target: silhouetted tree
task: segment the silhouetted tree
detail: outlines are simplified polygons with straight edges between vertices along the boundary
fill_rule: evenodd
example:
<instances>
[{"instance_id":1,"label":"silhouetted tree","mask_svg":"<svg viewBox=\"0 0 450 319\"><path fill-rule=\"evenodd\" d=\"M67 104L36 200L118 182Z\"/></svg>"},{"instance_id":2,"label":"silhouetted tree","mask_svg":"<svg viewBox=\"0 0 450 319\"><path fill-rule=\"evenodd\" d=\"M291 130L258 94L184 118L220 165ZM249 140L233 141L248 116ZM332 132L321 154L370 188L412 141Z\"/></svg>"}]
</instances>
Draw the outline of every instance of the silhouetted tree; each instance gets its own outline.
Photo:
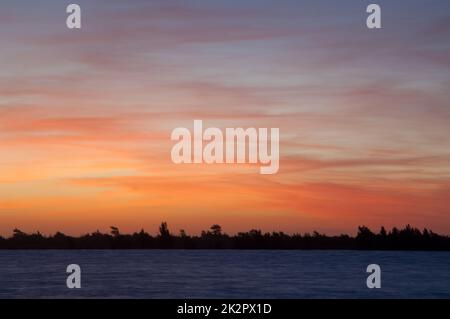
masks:
<instances>
[{"instance_id":1,"label":"silhouetted tree","mask_svg":"<svg viewBox=\"0 0 450 319\"><path fill-rule=\"evenodd\" d=\"M220 236L222 233L222 229L220 225L216 224L215 224L210 227L211 231L214 236Z\"/></svg>"},{"instance_id":2,"label":"silhouetted tree","mask_svg":"<svg viewBox=\"0 0 450 319\"><path fill-rule=\"evenodd\" d=\"M164 249L172 248L173 238L169 231L168 226L166 222L162 222L159 228L159 233L160 233L159 237L159 241L161 248L166 248Z\"/></svg>"},{"instance_id":3,"label":"silhouetted tree","mask_svg":"<svg viewBox=\"0 0 450 319\"><path fill-rule=\"evenodd\" d=\"M118 228L114 226L110 226L111 231L110 232L113 237L117 237L121 234L120 233Z\"/></svg>"},{"instance_id":4,"label":"silhouetted tree","mask_svg":"<svg viewBox=\"0 0 450 319\"><path fill-rule=\"evenodd\" d=\"M450 237L437 234L427 228L422 231L409 225L402 229L393 228L389 233L383 226L378 234L373 233L367 226L360 226L355 237L344 234L337 236L329 236L315 232L311 235L307 233L303 235L299 234L288 235L282 232L263 233L259 230L253 229L247 232L240 232L232 237L222 232L222 228L216 224L212 225L208 231L202 231L201 236L188 236L184 230L180 230L179 236L172 236L166 223L162 222L159 228L159 233L156 238L147 233L143 229L139 232L131 234L121 234L116 226L111 226L111 234L104 234L99 231L77 237L71 237L57 231L53 236L44 236L39 232L28 234L15 228L11 237L7 238L0 237L0 249L162 249L174 248L183 249L316 249L366 249L389 250L443 250L450 251Z\"/></svg>"},{"instance_id":5,"label":"silhouetted tree","mask_svg":"<svg viewBox=\"0 0 450 319\"><path fill-rule=\"evenodd\" d=\"M27 235L27 234L16 228L13 231L13 237L26 237Z\"/></svg>"},{"instance_id":6,"label":"silhouetted tree","mask_svg":"<svg viewBox=\"0 0 450 319\"><path fill-rule=\"evenodd\" d=\"M170 237L170 233L166 222L162 222L159 228L160 235L163 239L164 238Z\"/></svg>"}]
</instances>

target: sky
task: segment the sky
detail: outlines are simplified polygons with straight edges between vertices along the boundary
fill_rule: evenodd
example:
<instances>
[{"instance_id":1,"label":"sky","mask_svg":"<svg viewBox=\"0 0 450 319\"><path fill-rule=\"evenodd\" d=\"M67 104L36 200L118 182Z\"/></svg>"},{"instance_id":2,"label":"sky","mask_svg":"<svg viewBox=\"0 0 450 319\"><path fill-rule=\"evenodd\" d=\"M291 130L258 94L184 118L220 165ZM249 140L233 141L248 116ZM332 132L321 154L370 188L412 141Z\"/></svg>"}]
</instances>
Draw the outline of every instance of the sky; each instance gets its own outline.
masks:
<instances>
[{"instance_id":1,"label":"sky","mask_svg":"<svg viewBox=\"0 0 450 319\"><path fill-rule=\"evenodd\" d=\"M143 229L155 233L160 221L167 221L173 233L183 228L192 235L217 223L229 234L257 228L264 231L354 233L359 224L374 228L410 225L450 234L450 4L447 0L373 1L279 1L256 0L140 1L76 0L82 11L82 30L69 30L66 26L66 1L40 1L38 5L23 0L1 1L0 8L0 235L9 235L15 227L28 232L81 234L97 230L106 231L113 225L125 232ZM193 128L194 119L202 119L205 127L275 127L280 129L280 169L276 175L260 175L259 166L240 164L174 164L169 156L174 143L169 137L175 127ZM382 8L382 29L370 30L366 27L366 6L374 1Z\"/></svg>"}]
</instances>

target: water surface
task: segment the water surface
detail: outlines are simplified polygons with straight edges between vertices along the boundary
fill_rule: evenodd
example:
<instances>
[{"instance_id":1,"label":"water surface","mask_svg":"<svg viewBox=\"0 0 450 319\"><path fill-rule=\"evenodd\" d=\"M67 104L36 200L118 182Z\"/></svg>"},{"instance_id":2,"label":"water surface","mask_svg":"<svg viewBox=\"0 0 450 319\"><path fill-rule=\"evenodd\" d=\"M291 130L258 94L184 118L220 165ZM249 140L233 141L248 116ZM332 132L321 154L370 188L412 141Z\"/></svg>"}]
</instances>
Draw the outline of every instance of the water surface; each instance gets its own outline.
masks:
<instances>
[{"instance_id":1,"label":"water surface","mask_svg":"<svg viewBox=\"0 0 450 319\"><path fill-rule=\"evenodd\" d=\"M4 251L0 252L0 298L79 298L83 297L114 298L450 298L450 252L380 252L358 251L266 251L208 250L77 250ZM366 285L366 266L373 263L379 264L382 271L382 289L368 289ZM66 267L70 264L79 264L82 271L82 289L67 289L66 284Z\"/></svg>"}]
</instances>

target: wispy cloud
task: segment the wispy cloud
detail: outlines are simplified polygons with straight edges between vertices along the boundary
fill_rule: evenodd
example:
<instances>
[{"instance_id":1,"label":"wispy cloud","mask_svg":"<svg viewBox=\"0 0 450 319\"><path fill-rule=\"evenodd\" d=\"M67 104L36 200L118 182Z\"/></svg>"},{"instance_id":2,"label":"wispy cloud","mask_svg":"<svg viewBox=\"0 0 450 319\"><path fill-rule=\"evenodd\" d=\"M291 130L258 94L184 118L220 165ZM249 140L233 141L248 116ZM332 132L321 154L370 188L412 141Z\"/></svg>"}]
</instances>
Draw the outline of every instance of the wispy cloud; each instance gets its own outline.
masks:
<instances>
[{"instance_id":1,"label":"wispy cloud","mask_svg":"<svg viewBox=\"0 0 450 319\"><path fill-rule=\"evenodd\" d=\"M282 6L270 1L112 1L79 1L83 9L83 29L78 33L64 28L64 3L47 0L34 11L26 10L27 2L20 0L4 5L0 18L0 39L5 45L0 53L0 209L9 212L0 226L0 232L21 223L52 228L63 225L66 229L80 231L88 224L97 227L111 214L115 220L130 227L140 222L157 223L166 216L176 225L193 220L195 230L207 222L223 222L234 230L245 225L309 230L319 225L330 231L347 231L360 222L372 225L414 223L444 231L450 229L448 194L450 174L449 52L449 2L435 0L430 10L422 11L423 1L410 1L408 12L399 4L385 1L384 28L378 32L367 32L360 17L365 5L348 0L337 8L322 1L310 2L288 1ZM191 127L194 119L203 119L206 126L223 127L279 127L281 134L281 161L279 174L269 177L258 176L256 165L174 166L170 160L170 132L175 126Z\"/></svg>"}]
</instances>

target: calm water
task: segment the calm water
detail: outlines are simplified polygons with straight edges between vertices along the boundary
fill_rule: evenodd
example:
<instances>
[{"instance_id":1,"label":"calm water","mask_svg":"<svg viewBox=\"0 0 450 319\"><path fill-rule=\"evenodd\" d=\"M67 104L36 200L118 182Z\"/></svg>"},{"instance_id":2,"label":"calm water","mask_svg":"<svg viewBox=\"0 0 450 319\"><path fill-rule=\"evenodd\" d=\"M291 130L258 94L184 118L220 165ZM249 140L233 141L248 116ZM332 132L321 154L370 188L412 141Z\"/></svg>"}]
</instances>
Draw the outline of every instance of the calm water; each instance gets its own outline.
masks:
<instances>
[{"instance_id":1,"label":"calm water","mask_svg":"<svg viewBox=\"0 0 450 319\"><path fill-rule=\"evenodd\" d=\"M344 251L186 251L138 250L134 251L0 251L0 298L32 297L45 298L59 297L70 298L89 297L112 298L383 298L450 298L450 252L386 252ZM82 289L66 289L66 266L73 263L79 264L82 270ZM372 263L380 264L382 272L382 288L369 290L366 286L366 266Z\"/></svg>"}]
</instances>

